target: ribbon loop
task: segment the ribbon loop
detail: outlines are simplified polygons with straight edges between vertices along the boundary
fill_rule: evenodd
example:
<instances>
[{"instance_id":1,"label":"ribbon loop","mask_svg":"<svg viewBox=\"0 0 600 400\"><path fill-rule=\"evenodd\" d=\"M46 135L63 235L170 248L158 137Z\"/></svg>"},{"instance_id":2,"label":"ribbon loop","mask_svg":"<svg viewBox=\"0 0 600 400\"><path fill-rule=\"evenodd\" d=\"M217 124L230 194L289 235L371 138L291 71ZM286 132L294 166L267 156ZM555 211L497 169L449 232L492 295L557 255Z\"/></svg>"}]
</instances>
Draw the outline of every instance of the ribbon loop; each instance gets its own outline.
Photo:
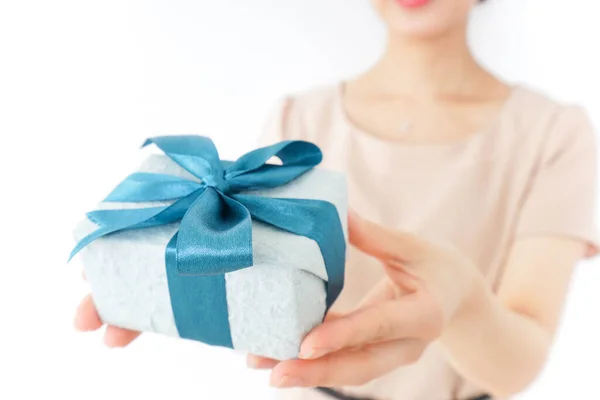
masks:
<instances>
[{"instance_id":1,"label":"ribbon loop","mask_svg":"<svg viewBox=\"0 0 600 400\"><path fill-rule=\"evenodd\" d=\"M280 186L290 182L316 166L322 161L322 153L316 145L303 141L284 141L277 144L255 150L243 156L227 168L226 176L231 186L236 191L266 189ZM281 161L281 165L266 164L272 157L278 157Z\"/></svg>"},{"instance_id":2,"label":"ribbon loop","mask_svg":"<svg viewBox=\"0 0 600 400\"><path fill-rule=\"evenodd\" d=\"M198 136L163 136L148 139L143 145L143 147L153 143L167 155L171 159L193 175L200 179L211 176L223 176L223 167L220 161L217 149L209 138Z\"/></svg>"}]
</instances>

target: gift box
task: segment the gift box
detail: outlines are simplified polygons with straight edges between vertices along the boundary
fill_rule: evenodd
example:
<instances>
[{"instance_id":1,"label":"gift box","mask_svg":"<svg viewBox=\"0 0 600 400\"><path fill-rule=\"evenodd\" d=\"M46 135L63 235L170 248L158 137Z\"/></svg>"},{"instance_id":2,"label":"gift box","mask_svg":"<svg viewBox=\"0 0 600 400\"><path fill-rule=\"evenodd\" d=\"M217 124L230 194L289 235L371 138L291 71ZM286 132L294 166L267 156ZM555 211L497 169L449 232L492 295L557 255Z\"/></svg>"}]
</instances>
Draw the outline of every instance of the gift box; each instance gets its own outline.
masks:
<instances>
[{"instance_id":1,"label":"gift box","mask_svg":"<svg viewBox=\"0 0 600 400\"><path fill-rule=\"evenodd\" d=\"M312 142L286 141L248 153L234 162L220 160L216 148L210 139L198 136L165 136L148 140L145 145L155 144L164 154L151 154L136 172L124 180L74 231L78 243L71 256L79 252L99 315L105 323L142 332L153 332L235 349L280 360L296 358L304 336L322 321L326 312L336 299L343 286L346 238L347 192L344 174L316 168L322 158L320 150ZM280 158L279 165L268 162L274 157Z\"/></svg>"}]
</instances>

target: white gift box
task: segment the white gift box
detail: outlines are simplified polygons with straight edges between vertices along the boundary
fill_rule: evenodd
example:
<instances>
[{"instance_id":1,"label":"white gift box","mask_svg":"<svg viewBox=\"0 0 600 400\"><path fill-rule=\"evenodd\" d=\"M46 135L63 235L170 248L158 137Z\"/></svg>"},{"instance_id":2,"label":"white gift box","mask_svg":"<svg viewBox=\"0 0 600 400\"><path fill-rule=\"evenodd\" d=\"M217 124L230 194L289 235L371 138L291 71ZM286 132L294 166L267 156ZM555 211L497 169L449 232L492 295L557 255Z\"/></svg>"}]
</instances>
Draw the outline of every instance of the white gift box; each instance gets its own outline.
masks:
<instances>
[{"instance_id":1,"label":"white gift box","mask_svg":"<svg viewBox=\"0 0 600 400\"><path fill-rule=\"evenodd\" d=\"M322 255L316 242L303 236L295 235L253 220L252 231L254 266L225 274L229 320L233 346L237 350L280 360L297 358L301 342L305 335L322 321L326 308L326 295L325 284L327 276ZM92 289L92 297L100 317L105 323L128 329L179 337L171 306L165 263L165 247L179 227L177 223L162 226L121 232L94 241L80 252L87 279ZM312 199L328 201L336 207L347 239L347 190L345 177L341 173L319 169L314 169L287 184L273 189L250 192L267 197ZM139 172L163 173L197 180L165 155L150 155L140 168ZM146 203L101 203L97 209L136 208L169 204L161 202ZM74 231L77 241L97 229L97 225L86 218Z\"/></svg>"}]
</instances>

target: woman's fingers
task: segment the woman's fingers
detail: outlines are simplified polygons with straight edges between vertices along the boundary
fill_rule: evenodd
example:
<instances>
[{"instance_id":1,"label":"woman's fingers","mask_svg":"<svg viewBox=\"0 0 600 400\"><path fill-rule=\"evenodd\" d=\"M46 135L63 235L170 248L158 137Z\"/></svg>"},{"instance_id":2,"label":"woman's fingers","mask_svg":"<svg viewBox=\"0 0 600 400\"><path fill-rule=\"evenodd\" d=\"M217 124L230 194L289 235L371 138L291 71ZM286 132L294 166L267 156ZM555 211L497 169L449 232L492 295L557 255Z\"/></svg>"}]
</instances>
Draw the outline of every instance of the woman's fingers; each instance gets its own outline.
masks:
<instances>
[{"instance_id":1,"label":"woman's fingers","mask_svg":"<svg viewBox=\"0 0 600 400\"><path fill-rule=\"evenodd\" d=\"M247 354L247 367L255 369L272 369L281 362L280 361L252 354ZM325 321L331 321L343 317L343 315L329 312L325 317Z\"/></svg>"},{"instance_id":2,"label":"woman's fingers","mask_svg":"<svg viewBox=\"0 0 600 400\"><path fill-rule=\"evenodd\" d=\"M380 303L393 300L400 297L402 295L406 295L405 291L394 284L388 279L383 279L371 289L359 303L355 310L369 307L374 306Z\"/></svg>"},{"instance_id":3,"label":"woman's fingers","mask_svg":"<svg viewBox=\"0 0 600 400\"><path fill-rule=\"evenodd\" d=\"M248 367L255 369L271 369L278 365L280 361L251 354L248 354L247 359L247 363Z\"/></svg>"},{"instance_id":4,"label":"woman's fingers","mask_svg":"<svg viewBox=\"0 0 600 400\"><path fill-rule=\"evenodd\" d=\"M324 320L325 321L332 321L336 319L338 319L344 316L344 314L336 312L328 312L325 317Z\"/></svg>"},{"instance_id":5,"label":"woman's fingers","mask_svg":"<svg viewBox=\"0 0 600 400\"><path fill-rule=\"evenodd\" d=\"M112 348L115 347L124 347L128 345L142 333L121 328L110 325L108 325L104 337L104 341L107 346Z\"/></svg>"},{"instance_id":6,"label":"woman's fingers","mask_svg":"<svg viewBox=\"0 0 600 400\"><path fill-rule=\"evenodd\" d=\"M340 351L315 360L296 360L281 362L274 369L271 376L271 385L278 387L309 387L324 386L329 387L362 385L402 365L410 364L417 361L426 347L426 343L416 340L401 340L370 345L355 351L349 350Z\"/></svg>"},{"instance_id":7,"label":"woman's fingers","mask_svg":"<svg viewBox=\"0 0 600 400\"><path fill-rule=\"evenodd\" d=\"M255 369L272 369L281 362L280 361L252 354L247 354L247 363L248 367ZM324 320L327 321L332 321L342 317L344 315L330 312L326 316Z\"/></svg>"},{"instance_id":8,"label":"woman's fingers","mask_svg":"<svg viewBox=\"0 0 600 400\"><path fill-rule=\"evenodd\" d=\"M393 231L364 219L354 212L350 212L348 220L349 238L350 243L363 252L380 259L385 262L391 261L397 263L408 264L412 261L420 258L425 251L427 246L421 239L408 233Z\"/></svg>"},{"instance_id":9,"label":"woman's fingers","mask_svg":"<svg viewBox=\"0 0 600 400\"><path fill-rule=\"evenodd\" d=\"M75 319L75 328L81 331L91 331L99 329L103 324L98 314L92 299L92 295L87 295L82 301L78 307ZM140 335L140 332L137 332L108 325L104 337L105 344L109 347L123 347L127 345Z\"/></svg>"},{"instance_id":10,"label":"woman's fingers","mask_svg":"<svg viewBox=\"0 0 600 400\"><path fill-rule=\"evenodd\" d=\"M97 312L92 299L91 295L87 295L81 302L76 311L75 324L76 329L83 331L92 331L100 328L103 324Z\"/></svg>"},{"instance_id":11,"label":"woman's fingers","mask_svg":"<svg viewBox=\"0 0 600 400\"><path fill-rule=\"evenodd\" d=\"M439 337L443 324L443 316L438 307L425 296L404 296L397 300L385 302L355 311L341 318L331 321L327 321L314 329L304 340L301 347L300 358L305 359L315 359L340 350L363 346L373 343L391 341L400 339L413 338L429 341Z\"/></svg>"}]
</instances>

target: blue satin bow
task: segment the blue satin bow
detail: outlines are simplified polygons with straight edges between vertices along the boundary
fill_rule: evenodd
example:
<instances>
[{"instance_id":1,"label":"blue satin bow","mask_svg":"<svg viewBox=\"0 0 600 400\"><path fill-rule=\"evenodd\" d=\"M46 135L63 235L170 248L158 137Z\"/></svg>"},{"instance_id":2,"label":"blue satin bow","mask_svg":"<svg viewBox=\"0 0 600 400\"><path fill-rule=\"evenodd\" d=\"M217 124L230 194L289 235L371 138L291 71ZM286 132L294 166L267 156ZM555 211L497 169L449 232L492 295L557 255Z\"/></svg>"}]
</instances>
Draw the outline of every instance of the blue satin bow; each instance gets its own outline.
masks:
<instances>
[{"instance_id":1,"label":"blue satin bow","mask_svg":"<svg viewBox=\"0 0 600 400\"><path fill-rule=\"evenodd\" d=\"M170 158L201 181L155 173L134 173L121 183L104 201L109 202L134 202L173 201L167 206L135 209L99 210L88 213L88 218L98 225L98 229L82 239L71 253L71 258L90 243L104 236L126 230L148 228L180 221L179 230L168 243L165 257L169 290L176 325L180 336L219 346L232 347L228 316L224 274L252 266L252 218L292 233L312 239L320 246L328 277L326 284L328 309L344 287L345 238L337 210L331 203L317 200L269 198L239 192L278 187L294 180L320 163L323 155L317 145L302 141L286 141L250 152L234 162L221 161L216 148L209 138L197 136L166 136L148 139L143 146L154 144ZM274 156L281 160L281 165L266 164Z\"/></svg>"}]
</instances>

